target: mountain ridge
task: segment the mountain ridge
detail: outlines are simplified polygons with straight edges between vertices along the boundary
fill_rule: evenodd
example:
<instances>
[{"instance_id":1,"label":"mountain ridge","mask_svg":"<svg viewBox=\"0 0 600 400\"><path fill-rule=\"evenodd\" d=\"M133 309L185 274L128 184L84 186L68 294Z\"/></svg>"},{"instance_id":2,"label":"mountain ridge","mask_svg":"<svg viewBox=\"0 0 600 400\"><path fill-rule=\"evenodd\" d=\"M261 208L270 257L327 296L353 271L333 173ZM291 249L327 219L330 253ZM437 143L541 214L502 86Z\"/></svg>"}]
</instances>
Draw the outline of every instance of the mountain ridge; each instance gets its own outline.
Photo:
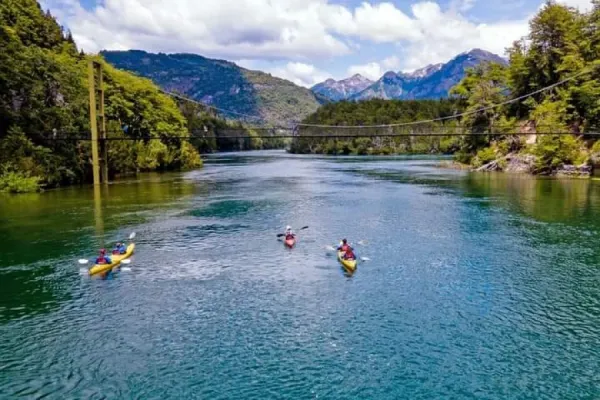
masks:
<instances>
[{"instance_id":1,"label":"mountain ridge","mask_svg":"<svg viewBox=\"0 0 600 400\"><path fill-rule=\"evenodd\" d=\"M485 62L494 62L506 64L506 60L496 54L480 49L472 49L466 52L461 53L445 63L432 64L408 73L404 72L387 71L379 79L360 91L347 95L342 94L349 91L343 87L348 78L330 83L331 79L316 85L311 88L313 92L334 102L344 100L360 101L376 98L402 100L435 99L447 97L450 89L457 84L465 75L467 69Z\"/></svg>"},{"instance_id":2,"label":"mountain ridge","mask_svg":"<svg viewBox=\"0 0 600 400\"><path fill-rule=\"evenodd\" d=\"M113 51L104 50L100 54L111 64L118 68L127 70L150 79L165 90L179 93L208 105L233 112L229 115L225 112L224 116L239 120L239 113L253 117L244 119L248 122L284 125L294 121L299 121L317 109L320 103L319 97L308 89L296 85L289 81L261 71L254 71L239 66L231 61L208 58L200 55L187 53L152 53L141 50Z\"/></svg>"}]
</instances>

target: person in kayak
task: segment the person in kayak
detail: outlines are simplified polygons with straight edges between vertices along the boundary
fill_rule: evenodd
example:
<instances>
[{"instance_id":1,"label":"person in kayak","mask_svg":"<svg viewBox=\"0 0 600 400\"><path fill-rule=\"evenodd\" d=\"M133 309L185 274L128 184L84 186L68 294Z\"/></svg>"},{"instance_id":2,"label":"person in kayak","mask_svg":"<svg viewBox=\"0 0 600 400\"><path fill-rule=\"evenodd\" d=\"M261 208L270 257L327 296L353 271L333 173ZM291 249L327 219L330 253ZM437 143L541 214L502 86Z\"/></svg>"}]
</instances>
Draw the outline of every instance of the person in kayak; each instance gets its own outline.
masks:
<instances>
[{"instance_id":1,"label":"person in kayak","mask_svg":"<svg viewBox=\"0 0 600 400\"><path fill-rule=\"evenodd\" d=\"M354 253L352 247L348 244L346 239L343 239L341 244L338 248L337 250L339 251L343 251L344 253L343 258L349 260L353 260L356 258Z\"/></svg>"},{"instance_id":2,"label":"person in kayak","mask_svg":"<svg viewBox=\"0 0 600 400\"><path fill-rule=\"evenodd\" d=\"M125 254L127 250L124 243L118 242L112 252L112 254L116 255L119 254Z\"/></svg>"},{"instance_id":3,"label":"person in kayak","mask_svg":"<svg viewBox=\"0 0 600 400\"><path fill-rule=\"evenodd\" d=\"M285 236L285 240L291 240L295 238L295 235L292 230L291 226L288 225L286 228Z\"/></svg>"},{"instance_id":4,"label":"person in kayak","mask_svg":"<svg viewBox=\"0 0 600 400\"><path fill-rule=\"evenodd\" d=\"M101 248L99 257L95 259L95 264L100 265L108 264L112 264L112 261L110 257L106 255L106 250Z\"/></svg>"}]
</instances>

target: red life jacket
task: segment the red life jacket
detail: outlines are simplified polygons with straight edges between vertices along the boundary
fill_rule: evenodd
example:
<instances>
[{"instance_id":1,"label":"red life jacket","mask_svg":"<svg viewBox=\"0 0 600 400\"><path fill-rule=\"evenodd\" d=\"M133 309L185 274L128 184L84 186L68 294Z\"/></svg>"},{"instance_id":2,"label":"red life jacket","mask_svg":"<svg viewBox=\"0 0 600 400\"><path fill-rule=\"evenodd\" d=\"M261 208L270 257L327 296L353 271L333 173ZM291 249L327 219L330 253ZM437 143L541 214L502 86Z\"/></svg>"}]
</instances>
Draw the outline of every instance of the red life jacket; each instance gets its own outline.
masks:
<instances>
[{"instance_id":1,"label":"red life jacket","mask_svg":"<svg viewBox=\"0 0 600 400\"><path fill-rule=\"evenodd\" d=\"M97 264L107 264L107 261L105 257L103 256L101 256L97 258L96 263Z\"/></svg>"},{"instance_id":2,"label":"red life jacket","mask_svg":"<svg viewBox=\"0 0 600 400\"><path fill-rule=\"evenodd\" d=\"M348 245L345 251L345 257L348 259L354 259L355 257L355 256L352 250Z\"/></svg>"},{"instance_id":3,"label":"red life jacket","mask_svg":"<svg viewBox=\"0 0 600 400\"><path fill-rule=\"evenodd\" d=\"M292 240L294 239L294 235L291 234L287 234L285 239L288 240Z\"/></svg>"},{"instance_id":4,"label":"red life jacket","mask_svg":"<svg viewBox=\"0 0 600 400\"><path fill-rule=\"evenodd\" d=\"M347 253L350 249L350 246L346 244L343 244L341 247L341 251L343 251Z\"/></svg>"}]
</instances>

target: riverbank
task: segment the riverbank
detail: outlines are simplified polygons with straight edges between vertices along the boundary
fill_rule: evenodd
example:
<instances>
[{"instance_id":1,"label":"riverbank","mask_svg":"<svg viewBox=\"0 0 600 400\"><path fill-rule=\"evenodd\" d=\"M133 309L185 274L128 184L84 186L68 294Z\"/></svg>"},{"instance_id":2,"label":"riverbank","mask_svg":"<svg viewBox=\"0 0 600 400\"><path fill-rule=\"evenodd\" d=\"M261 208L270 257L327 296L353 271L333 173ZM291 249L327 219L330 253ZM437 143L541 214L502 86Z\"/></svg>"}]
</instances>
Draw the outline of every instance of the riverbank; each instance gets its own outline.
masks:
<instances>
[{"instance_id":1,"label":"riverbank","mask_svg":"<svg viewBox=\"0 0 600 400\"><path fill-rule=\"evenodd\" d=\"M515 174L522 174L559 177L588 178L592 177L594 173L594 166L589 164L574 165L570 164L562 164L551 170L540 173L537 172L538 165L538 158L530 154L524 154L512 153L481 165L477 166L461 163L457 161L444 161L439 163L439 167L448 169L467 170L475 172L501 172Z\"/></svg>"}]
</instances>

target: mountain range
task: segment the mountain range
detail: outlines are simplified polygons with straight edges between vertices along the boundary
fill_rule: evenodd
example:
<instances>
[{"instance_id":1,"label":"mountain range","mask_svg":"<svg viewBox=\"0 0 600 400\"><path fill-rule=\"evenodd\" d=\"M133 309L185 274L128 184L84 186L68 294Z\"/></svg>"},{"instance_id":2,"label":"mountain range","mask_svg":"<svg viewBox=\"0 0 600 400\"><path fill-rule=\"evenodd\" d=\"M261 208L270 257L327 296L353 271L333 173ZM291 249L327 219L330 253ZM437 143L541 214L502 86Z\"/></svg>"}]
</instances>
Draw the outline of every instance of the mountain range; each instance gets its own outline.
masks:
<instances>
[{"instance_id":1,"label":"mountain range","mask_svg":"<svg viewBox=\"0 0 600 400\"><path fill-rule=\"evenodd\" d=\"M448 62L426 66L411 73L388 71L381 78L374 82L357 74L350 78L338 81L331 79L313 86L312 91L331 101L350 100L360 101L374 98L391 99L436 99L448 96L449 90L463 79L466 70L484 62L493 62L506 64L506 60L495 54L479 49L475 49L460 54Z\"/></svg>"},{"instance_id":2,"label":"mountain range","mask_svg":"<svg viewBox=\"0 0 600 400\"><path fill-rule=\"evenodd\" d=\"M106 61L118 68L130 71L150 79L165 90L179 93L203 103L226 111L218 111L221 115L229 119L236 119L255 124L266 123L281 125L298 122L316 110L320 104L315 94L308 89L296 85L291 82L260 71L252 71L241 67L229 61L212 59L192 54L155 54L137 50L127 51L106 51L100 52Z\"/></svg>"},{"instance_id":3,"label":"mountain range","mask_svg":"<svg viewBox=\"0 0 600 400\"><path fill-rule=\"evenodd\" d=\"M373 98L392 99L434 99L446 97L450 89L464 77L466 69L484 62L507 63L503 58L478 48L458 55L447 63L431 65L410 73L388 71L375 82L358 74L339 81L331 79L316 85L309 89L298 86L288 81L263 72L248 70L228 61L212 59L192 54L155 54L137 50L121 51L102 51L102 56L115 67L127 70L150 79L167 91L177 92L208 105L220 108L223 116L248 122L287 125L300 121L317 110L321 103L345 100L359 101Z\"/></svg>"}]
</instances>

